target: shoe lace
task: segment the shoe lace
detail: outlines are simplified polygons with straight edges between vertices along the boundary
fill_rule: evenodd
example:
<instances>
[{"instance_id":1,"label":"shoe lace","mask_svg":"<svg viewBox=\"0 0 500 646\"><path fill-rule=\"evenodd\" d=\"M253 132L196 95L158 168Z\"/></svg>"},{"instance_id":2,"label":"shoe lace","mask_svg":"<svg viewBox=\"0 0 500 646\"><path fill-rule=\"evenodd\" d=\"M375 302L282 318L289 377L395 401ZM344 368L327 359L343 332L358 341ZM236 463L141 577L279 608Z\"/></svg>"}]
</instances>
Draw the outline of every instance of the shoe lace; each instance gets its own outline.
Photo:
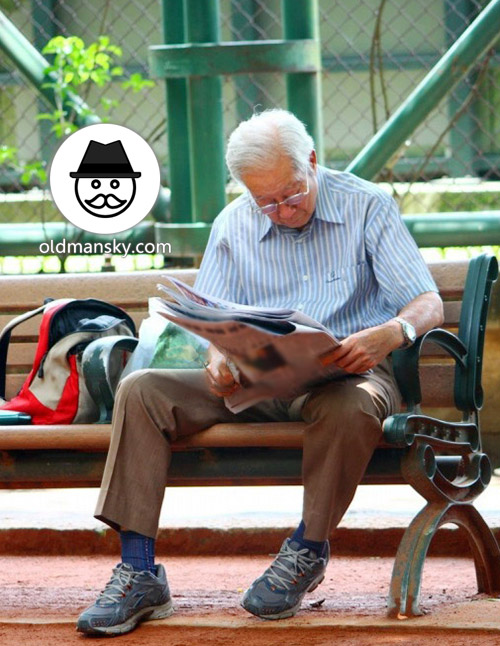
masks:
<instances>
[{"instance_id":1,"label":"shoe lace","mask_svg":"<svg viewBox=\"0 0 500 646\"><path fill-rule=\"evenodd\" d=\"M297 577L301 577L312 571L313 565L319 560L308 555L311 551L307 548L295 550L286 543L282 548L274 561L268 569L267 577L271 586L287 589L292 585L297 585Z\"/></svg>"},{"instance_id":2,"label":"shoe lace","mask_svg":"<svg viewBox=\"0 0 500 646\"><path fill-rule=\"evenodd\" d=\"M131 589L133 581L139 573L123 566L123 564L120 564L113 569L112 576L100 594L96 602L99 605L106 605L118 603L126 594L125 589Z\"/></svg>"}]
</instances>

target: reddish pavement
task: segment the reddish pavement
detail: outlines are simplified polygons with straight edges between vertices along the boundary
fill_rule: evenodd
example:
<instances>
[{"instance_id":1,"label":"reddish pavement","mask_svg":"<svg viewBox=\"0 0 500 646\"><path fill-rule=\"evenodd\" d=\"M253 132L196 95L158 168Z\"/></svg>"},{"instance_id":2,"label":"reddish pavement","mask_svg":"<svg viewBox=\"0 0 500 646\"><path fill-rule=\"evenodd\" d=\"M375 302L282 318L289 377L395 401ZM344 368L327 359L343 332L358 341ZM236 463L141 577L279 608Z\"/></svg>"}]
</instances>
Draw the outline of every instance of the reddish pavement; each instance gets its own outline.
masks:
<instances>
[{"instance_id":1,"label":"reddish pavement","mask_svg":"<svg viewBox=\"0 0 500 646\"><path fill-rule=\"evenodd\" d=\"M184 646L202 642L206 645L234 644L244 639L246 646L339 644L343 646L386 646L394 644L429 646L439 640L441 644L489 646L500 646L500 601L476 594L474 568L469 558L430 558L425 570L421 597L426 616L402 620L387 619L385 615L386 598L392 567L392 557L333 557L323 584L305 599L302 610L295 618L277 622L266 622L249 615L237 605L242 591L269 563L269 556L222 557L218 556L167 557L158 559L166 565L177 613L167 620L145 624L129 635L118 638L119 643ZM115 559L111 557L3 556L0 577L3 604L0 613L0 645L23 646L36 639L37 646L53 646L55 640L64 645L89 643L89 639L75 633L74 623L79 612L93 600L108 578Z\"/></svg>"}]
</instances>

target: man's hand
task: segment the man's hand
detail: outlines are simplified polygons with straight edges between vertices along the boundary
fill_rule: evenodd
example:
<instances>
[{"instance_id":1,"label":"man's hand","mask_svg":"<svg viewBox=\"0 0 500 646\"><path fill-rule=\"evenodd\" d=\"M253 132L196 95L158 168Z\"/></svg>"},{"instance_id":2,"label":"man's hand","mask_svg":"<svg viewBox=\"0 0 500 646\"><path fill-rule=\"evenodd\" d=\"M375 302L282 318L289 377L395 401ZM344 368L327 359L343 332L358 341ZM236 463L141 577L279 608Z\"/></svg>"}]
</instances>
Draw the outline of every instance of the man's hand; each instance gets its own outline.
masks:
<instances>
[{"instance_id":1,"label":"man's hand","mask_svg":"<svg viewBox=\"0 0 500 646\"><path fill-rule=\"evenodd\" d=\"M230 395L240 387L236 381L228 365L226 356L223 354L211 344L208 349L208 362L206 365L206 369L210 392L219 397L225 397Z\"/></svg>"},{"instance_id":2,"label":"man's hand","mask_svg":"<svg viewBox=\"0 0 500 646\"><path fill-rule=\"evenodd\" d=\"M344 339L339 347L326 357L326 362L335 364L349 373L362 373L374 367L379 363L391 352L400 347L404 341L404 337L401 326L396 320L392 319L383 324L357 332ZM442 324L444 319L442 301L438 294L433 292L426 292L416 297L399 312L399 316L410 322L416 329L417 336L421 336L429 330Z\"/></svg>"},{"instance_id":3,"label":"man's hand","mask_svg":"<svg viewBox=\"0 0 500 646\"><path fill-rule=\"evenodd\" d=\"M376 366L393 350L402 344L402 335L400 325L396 322L395 325L384 325L366 329L351 335L343 340L340 346L328 355L328 363L332 362L347 372L360 374Z\"/></svg>"}]
</instances>

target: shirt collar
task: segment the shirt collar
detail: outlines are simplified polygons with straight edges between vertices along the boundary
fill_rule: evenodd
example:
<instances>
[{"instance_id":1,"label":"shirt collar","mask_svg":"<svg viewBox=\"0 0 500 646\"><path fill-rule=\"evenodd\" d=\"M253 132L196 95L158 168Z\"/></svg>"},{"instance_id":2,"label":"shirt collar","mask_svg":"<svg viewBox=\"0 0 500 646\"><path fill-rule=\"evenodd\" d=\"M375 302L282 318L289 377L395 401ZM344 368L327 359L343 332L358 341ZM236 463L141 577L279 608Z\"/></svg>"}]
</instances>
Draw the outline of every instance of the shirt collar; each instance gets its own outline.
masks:
<instances>
[{"instance_id":1,"label":"shirt collar","mask_svg":"<svg viewBox=\"0 0 500 646\"><path fill-rule=\"evenodd\" d=\"M345 224L345 218L343 212L339 209L338 196L338 190L336 186L336 172L319 165L317 167L318 192L316 204L315 218L321 220L332 223Z\"/></svg>"},{"instance_id":2,"label":"shirt collar","mask_svg":"<svg viewBox=\"0 0 500 646\"><path fill-rule=\"evenodd\" d=\"M339 209L336 198L335 177L335 172L318 165L317 170L318 194L317 194L315 211L313 217L314 219L332 223L344 224L345 220L343 213ZM272 230L279 230L268 217L261 214L256 214L261 220L259 227L259 242Z\"/></svg>"}]
</instances>

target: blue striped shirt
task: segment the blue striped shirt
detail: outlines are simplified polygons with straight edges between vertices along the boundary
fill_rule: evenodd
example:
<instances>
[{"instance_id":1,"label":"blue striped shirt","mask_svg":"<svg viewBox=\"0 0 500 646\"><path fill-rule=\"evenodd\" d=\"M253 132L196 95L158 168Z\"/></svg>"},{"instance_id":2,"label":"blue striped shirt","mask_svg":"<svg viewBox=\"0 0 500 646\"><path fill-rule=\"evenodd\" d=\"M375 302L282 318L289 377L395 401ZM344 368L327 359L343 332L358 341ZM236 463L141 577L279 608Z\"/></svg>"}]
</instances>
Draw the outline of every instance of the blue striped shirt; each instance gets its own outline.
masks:
<instances>
[{"instance_id":1,"label":"blue striped shirt","mask_svg":"<svg viewBox=\"0 0 500 646\"><path fill-rule=\"evenodd\" d=\"M359 330L380 324L397 315L402 308L421 293L438 290L416 245L403 222L394 199L377 186L348 173L333 171L317 166L318 191L315 212L305 227L299 230L276 225L266 216L253 211L248 193L243 194L225 208L214 221L210 237L195 285L200 291L238 303L269 307L286 307L300 310L319 321L338 337L343 338Z\"/></svg>"}]
</instances>

